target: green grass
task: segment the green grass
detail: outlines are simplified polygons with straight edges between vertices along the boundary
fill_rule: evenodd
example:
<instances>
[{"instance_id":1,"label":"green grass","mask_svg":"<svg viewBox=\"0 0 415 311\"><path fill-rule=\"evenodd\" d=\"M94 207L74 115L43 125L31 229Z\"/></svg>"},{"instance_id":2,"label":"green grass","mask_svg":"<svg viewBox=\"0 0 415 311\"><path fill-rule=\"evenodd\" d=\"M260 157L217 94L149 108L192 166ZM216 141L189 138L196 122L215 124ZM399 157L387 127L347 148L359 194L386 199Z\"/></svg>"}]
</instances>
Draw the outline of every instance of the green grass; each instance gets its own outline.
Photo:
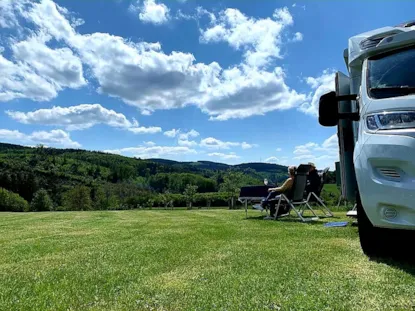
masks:
<instances>
[{"instance_id":1,"label":"green grass","mask_svg":"<svg viewBox=\"0 0 415 311\"><path fill-rule=\"evenodd\" d=\"M54 212L50 213L0 213L0 310L7 310L388 310L409 310L415 303L415 286L414 269L369 260L360 249L356 227L325 228L320 220L314 224L305 224L290 220L267 221L257 218L260 212L248 211L251 218L245 219L244 211L212 210L177 211Z\"/></svg>"}]
</instances>

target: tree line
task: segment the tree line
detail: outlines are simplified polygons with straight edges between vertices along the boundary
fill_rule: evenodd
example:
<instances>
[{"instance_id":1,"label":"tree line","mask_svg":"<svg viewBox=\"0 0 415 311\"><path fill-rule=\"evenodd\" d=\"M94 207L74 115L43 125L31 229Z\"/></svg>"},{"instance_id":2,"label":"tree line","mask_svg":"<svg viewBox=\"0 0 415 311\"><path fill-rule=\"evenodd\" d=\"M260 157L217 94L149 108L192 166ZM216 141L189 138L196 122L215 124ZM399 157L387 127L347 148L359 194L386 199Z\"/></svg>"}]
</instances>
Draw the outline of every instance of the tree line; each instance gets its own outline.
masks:
<instances>
[{"instance_id":1,"label":"tree line","mask_svg":"<svg viewBox=\"0 0 415 311\"><path fill-rule=\"evenodd\" d=\"M72 149L56 149L39 146L32 148L0 143L0 211L19 211L102 210L144 208L201 207L228 206L233 209L238 205L237 198L241 186L262 184L264 178L280 182L286 178L286 167L262 163L243 164L232 167L225 164L210 162L199 162L185 163L161 160L145 160L104 153Z\"/></svg>"},{"instance_id":2,"label":"tree line","mask_svg":"<svg viewBox=\"0 0 415 311\"><path fill-rule=\"evenodd\" d=\"M197 170L193 167L189 170L153 162L119 156L87 151L50 149L40 146L36 148L8 148L0 143L0 211L93 210L124 209L161 207L226 206L233 208L237 205L236 198L241 186L262 183L260 179L237 169L219 170L213 170L203 169Z\"/></svg>"}]
</instances>

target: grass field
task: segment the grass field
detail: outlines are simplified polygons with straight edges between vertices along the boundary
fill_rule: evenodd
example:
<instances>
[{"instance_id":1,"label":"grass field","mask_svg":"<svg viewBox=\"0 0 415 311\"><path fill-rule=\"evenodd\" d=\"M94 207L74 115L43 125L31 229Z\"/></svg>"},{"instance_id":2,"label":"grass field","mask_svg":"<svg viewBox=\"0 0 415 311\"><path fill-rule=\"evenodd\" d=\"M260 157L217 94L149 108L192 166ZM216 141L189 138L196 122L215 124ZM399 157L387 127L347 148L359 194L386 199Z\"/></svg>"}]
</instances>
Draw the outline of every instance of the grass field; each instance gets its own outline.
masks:
<instances>
[{"instance_id":1,"label":"grass field","mask_svg":"<svg viewBox=\"0 0 415 311\"><path fill-rule=\"evenodd\" d=\"M278 222L259 219L259 212L251 211L247 220L243 211L213 210L178 211L132 211L25 213L0 213L0 310L410 310L415 303L415 269L399 265L370 260L361 253L356 227L326 228L321 221L309 225L287 219Z\"/></svg>"}]
</instances>

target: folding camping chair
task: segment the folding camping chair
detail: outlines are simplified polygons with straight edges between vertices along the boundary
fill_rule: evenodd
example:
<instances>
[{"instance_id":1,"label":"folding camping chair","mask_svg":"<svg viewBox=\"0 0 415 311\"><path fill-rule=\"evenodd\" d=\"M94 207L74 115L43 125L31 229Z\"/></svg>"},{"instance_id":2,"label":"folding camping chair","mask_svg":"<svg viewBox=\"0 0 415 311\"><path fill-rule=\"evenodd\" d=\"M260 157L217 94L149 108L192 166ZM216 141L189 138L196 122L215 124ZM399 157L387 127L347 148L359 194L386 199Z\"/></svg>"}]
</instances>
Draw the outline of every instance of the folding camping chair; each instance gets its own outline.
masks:
<instances>
[{"instance_id":1,"label":"folding camping chair","mask_svg":"<svg viewBox=\"0 0 415 311\"><path fill-rule=\"evenodd\" d=\"M322 211L324 215L323 217L334 217L333 213L329 210L320 197L322 191L327 180L327 174L329 170L329 166L323 170L323 171L321 175L321 182L319 187L316 193L312 192L308 193L306 200L307 201L309 205L314 204L316 204L318 208ZM302 215L304 212L304 210L301 210Z\"/></svg>"},{"instance_id":2,"label":"folding camping chair","mask_svg":"<svg viewBox=\"0 0 415 311\"><path fill-rule=\"evenodd\" d=\"M278 201L274 218L275 220L283 215L278 215L279 210L282 206L284 204L288 205L288 216L291 212L292 209L301 220L301 221L306 222L312 220L318 220L319 218L310 206L307 200L304 199L304 194L307 180L307 176L306 172L302 171L297 171L295 176L293 185L290 193L286 194L281 194ZM305 207L309 209L315 217L311 218L307 217L307 218L303 217L302 212Z\"/></svg>"}]
</instances>

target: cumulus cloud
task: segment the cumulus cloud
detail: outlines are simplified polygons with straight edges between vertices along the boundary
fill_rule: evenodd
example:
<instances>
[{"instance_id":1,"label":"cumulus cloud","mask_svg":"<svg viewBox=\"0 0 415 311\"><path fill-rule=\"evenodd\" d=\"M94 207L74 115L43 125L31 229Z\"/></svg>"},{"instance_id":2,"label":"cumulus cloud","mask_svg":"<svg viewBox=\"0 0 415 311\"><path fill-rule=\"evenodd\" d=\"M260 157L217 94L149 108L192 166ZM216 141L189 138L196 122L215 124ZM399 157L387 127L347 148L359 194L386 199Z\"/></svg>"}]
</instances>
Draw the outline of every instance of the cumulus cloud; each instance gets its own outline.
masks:
<instances>
[{"instance_id":1,"label":"cumulus cloud","mask_svg":"<svg viewBox=\"0 0 415 311\"><path fill-rule=\"evenodd\" d=\"M66 88L79 88L87 83L83 76L83 68L80 60L69 47L51 49L47 44L53 38L58 39L69 32L74 32L73 26L79 25L79 22L74 24L65 19L67 28L55 27L52 20L60 17L64 19L63 15L69 12L53 3L55 12L49 11L50 3L43 1L39 3L33 3L23 0L5 0L0 3L0 27L17 28L18 35L9 40L13 62L0 54L0 70L2 74L0 78L0 101L7 101L21 98L25 98L37 101L47 101L56 97L58 92ZM39 30L34 34L30 31L27 40L17 41L24 29L19 24L20 17L39 25Z\"/></svg>"},{"instance_id":2,"label":"cumulus cloud","mask_svg":"<svg viewBox=\"0 0 415 311\"><path fill-rule=\"evenodd\" d=\"M302 41L303 39L303 34L299 32L297 32L293 35L295 36L293 37L292 41L297 42Z\"/></svg>"},{"instance_id":3,"label":"cumulus cloud","mask_svg":"<svg viewBox=\"0 0 415 311\"><path fill-rule=\"evenodd\" d=\"M178 141L178 145L183 146L193 147L198 145L199 144L195 141L191 141L186 139L179 139Z\"/></svg>"},{"instance_id":4,"label":"cumulus cloud","mask_svg":"<svg viewBox=\"0 0 415 311\"><path fill-rule=\"evenodd\" d=\"M207 137L209 138L202 139L200 143L200 146L203 147L210 149L230 149L230 147L235 147L240 145L240 143L236 142L225 142L218 139L211 137Z\"/></svg>"},{"instance_id":5,"label":"cumulus cloud","mask_svg":"<svg viewBox=\"0 0 415 311\"><path fill-rule=\"evenodd\" d=\"M271 157L270 157L266 159L265 158L265 162L270 163L278 163L279 159L277 157L273 156Z\"/></svg>"},{"instance_id":6,"label":"cumulus cloud","mask_svg":"<svg viewBox=\"0 0 415 311\"><path fill-rule=\"evenodd\" d=\"M250 149L254 147L258 147L258 145L256 144L251 144L244 142L243 141L240 145L242 149Z\"/></svg>"},{"instance_id":7,"label":"cumulus cloud","mask_svg":"<svg viewBox=\"0 0 415 311\"><path fill-rule=\"evenodd\" d=\"M314 90L314 94L310 94L307 101L300 106L299 110L307 114L314 116L318 116L318 110L319 100L322 95L328 92L335 90L335 70L325 69L320 76L316 77L307 77L305 80L308 85Z\"/></svg>"},{"instance_id":8,"label":"cumulus cloud","mask_svg":"<svg viewBox=\"0 0 415 311\"><path fill-rule=\"evenodd\" d=\"M128 120L123 114L105 108L99 104L81 104L81 105L66 107L62 107L56 106L49 109L41 109L30 112L6 111L9 116L20 123L26 124L49 125L66 127L67 130L77 130L86 129L98 124L105 124L112 127L125 129L137 134L145 133L149 134L161 132L161 127L138 127L138 123L135 119L132 121Z\"/></svg>"},{"instance_id":9,"label":"cumulus cloud","mask_svg":"<svg viewBox=\"0 0 415 311\"><path fill-rule=\"evenodd\" d=\"M170 13L169 15L170 9L166 5L162 3L158 3L154 0L144 0L143 2L137 1L135 3L131 3L129 7L129 11L136 14L138 13L138 16L141 21L145 23L151 23L155 25L160 25L166 23L170 18Z\"/></svg>"},{"instance_id":10,"label":"cumulus cloud","mask_svg":"<svg viewBox=\"0 0 415 311\"><path fill-rule=\"evenodd\" d=\"M180 132L180 129L171 129L173 130L165 131L164 134L166 136L172 138L176 137Z\"/></svg>"},{"instance_id":11,"label":"cumulus cloud","mask_svg":"<svg viewBox=\"0 0 415 311\"><path fill-rule=\"evenodd\" d=\"M334 164L339 158L339 154L338 139L337 134L334 134L325 140L320 144L314 142L310 142L306 144L302 145L296 146L293 152L295 156L293 159L304 163L310 161L316 164L320 168L331 167L329 168L334 169Z\"/></svg>"},{"instance_id":12,"label":"cumulus cloud","mask_svg":"<svg viewBox=\"0 0 415 311\"><path fill-rule=\"evenodd\" d=\"M285 82L285 75L281 67L267 68L272 60L281 56L281 49L285 32L294 21L287 8L276 9L272 17L260 19L247 16L236 9L226 9L217 16L200 8L197 14L207 15L211 21L209 27L201 31L201 40L206 43L227 42L231 47L243 51L244 59L242 63L225 69L215 62L208 64L197 62L193 54L175 51L164 53L159 42L134 42L119 36L99 32L82 34L78 33L75 27L82 22L73 18L73 14L66 9L57 5L51 0L43 0L38 3L27 2L21 10L12 11L36 27L28 39L18 42L14 42L16 55L20 57L29 56L28 61L13 62L0 55L0 70L4 73L0 79L0 101L6 101L18 98L28 98L40 101L46 101L55 98L61 89L79 87L88 83L83 76L83 66L87 67L98 86L97 91L119 99L130 105L137 107L145 116L156 110L180 108L190 105L196 106L209 115L211 120L227 120L233 118L244 118L254 115L263 115L270 111L291 109L299 106L307 100L307 96L289 88ZM139 3L140 7L164 7L154 1L149 0ZM52 39L59 42L59 48L53 49L47 45ZM140 14L148 15L151 11L141 10ZM137 7L135 2L130 10ZM307 111L307 103L302 108ZM168 12L163 9L155 12ZM25 0L15 0L21 3ZM157 13L156 17L164 14ZM40 56L45 55L44 61Z\"/></svg>"},{"instance_id":13,"label":"cumulus cloud","mask_svg":"<svg viewBox=\"0 0 415 311\"><path fill-rule=\"evenodd\" d=\"M151 141L144 141L144 143L143 141L144 145L149 146L151 147L156 145L157 144Z\"/></svg>"},{"instance_id":14,"label":"cumulus cloud","mask_svg":"<svg viewBox=\"0 0 415 311\"><path fill-rule=\"evenodd\" d=\"M81 61L68 47L52 49L45 44L50 37L33 36L24 41L17 42L12 45L13 57L19 62L24 62L32 70L53 84L59 90L66 87L73 88L78 88L86 84L86 81L83 76L83 69Z\"/></svg>"},{"instance_id":15,"label":"cumulus cloud","mask_svg":"<svg viewBox=\"0 0 415 311\"><path fill-rule=\"evenodd\" d=\"M42 131L36 131L29 134L25 134L20 132L16 130L0 129L0 140L12 143L29 145L44 144L48 146L53 146L69 148L78 148L82 146L79 143L71 140L69 133L62 130Z\"/></svg>"},{"instance_id":16,"label":"cumulus cloud","mask_svg":"<svg viewBox=\"0 0 415 311\"><path fill-rule=\"evenodd\" d=\"M293 19L287 7L285 7L274 11L272 18L257 19L249 17L242 13L237 9L229 8L220 12L216 22L211 26L202 30L200 40L205 43L214 42L226 42L232 47L237 50L242 49L244 53L245 62L251 66L260 67L268 64L272 58L276 57L281 58L282 31L288 26L293 24Z\"/></svg>"},{"instance_id":17,"label":"cumulus cloud","mask_svg":"<svg viewBox=\"0 0 415 311\"><path fill-rule=\"evenodd\" d=\"M243 149L249 149L251 148L259 146L255 144L250 144L246 142L241 142L243 143L237 142L227 142L211 137L207 137L209 138L205 138L200 141L200 147L206 148L209 149L229 149L232 147L240 147Z\"/></svg>"},{"instance_id":18,"label":"cumulus cloud","mask_svg":"<svg viewBox=\"0 0 415 311\"><path fill-rule=\"evenodd\" d=\"M215 153L209 153L208 156L213 157L218 157L222 159L228 160L229 159L238 159L241 157L233 153L224 154L226 153L213 152Z\"/></svg>"},{"instance_id":19,"label":"cumulus cloud","mask_svg":"<svg viewBox=\"0 0 415 311\"><path fill-rule=\"evenodd\" d=\"M179 137L180 140L187 140L191 137L198 137L200 134L196 130L192 129L192 130L180 134Z\"/></svg>"},{"instance_id":20,"label":"cumulus cloud","mask_svg":"<svg viewBox=\"0 0 415 311\"><path fill-rule=\"evenodd\" d=\"M198 143L197 142L193 140L189 140L189 138L194 138L199 136L200 135L197 131L193 129L187 132L183 132L179 129L173 129L168 131L164 132L164 135L168 137L173 138L177 137L178 138L177 142L179 146L184 146L193 147L198 145Z\"/></svg>"},{"instance_id":21,"label":"cumulus cloud","mask_svg":"<svg viewBox=\"0 0 415 311\"><path fill-rule=\"evenodd\" d=\"M23 4L28 1L7 0L4 0L0 1L0 28L12 28L18 26L18 12L23 9Z\"/></svg>"},{"instance_id":22,"label":"cumulus cloud","mask_svg":"<svg viewBox=\"0 0 415 311\"><path fill-rule=\"evenodd\" d=\"M128 147L119 149L109 150L104 150L104 152L132 156L139 158L155 158L177 156L181 156L195 154L197 153L196 150L183 146L138 146L136 147Z\"/></svg>"},{"instance_id":23,"label":"cumulus cloud","mask_svg":"<svg viewBox=\"0 0 415 311\"><path fill-rule=\"evenodd\" d=\"M161 127L131 127L133 128L128 128L128 132L129 131L135 134L153 134L157 133L162 132L162 131Z\"/></svg>"},{"instance_id":24,"label":"cumulus cloud","mask_svg":"<svg viewBox=\"0 0 415 311\"><path fill-rule=\"evenodd\" d=\"M303 145L296 146L293 153L296 154L306 154L311 153L312 149L318 147L318 144L311 142L310 142Z\"/></svg>"}]
</instances>

